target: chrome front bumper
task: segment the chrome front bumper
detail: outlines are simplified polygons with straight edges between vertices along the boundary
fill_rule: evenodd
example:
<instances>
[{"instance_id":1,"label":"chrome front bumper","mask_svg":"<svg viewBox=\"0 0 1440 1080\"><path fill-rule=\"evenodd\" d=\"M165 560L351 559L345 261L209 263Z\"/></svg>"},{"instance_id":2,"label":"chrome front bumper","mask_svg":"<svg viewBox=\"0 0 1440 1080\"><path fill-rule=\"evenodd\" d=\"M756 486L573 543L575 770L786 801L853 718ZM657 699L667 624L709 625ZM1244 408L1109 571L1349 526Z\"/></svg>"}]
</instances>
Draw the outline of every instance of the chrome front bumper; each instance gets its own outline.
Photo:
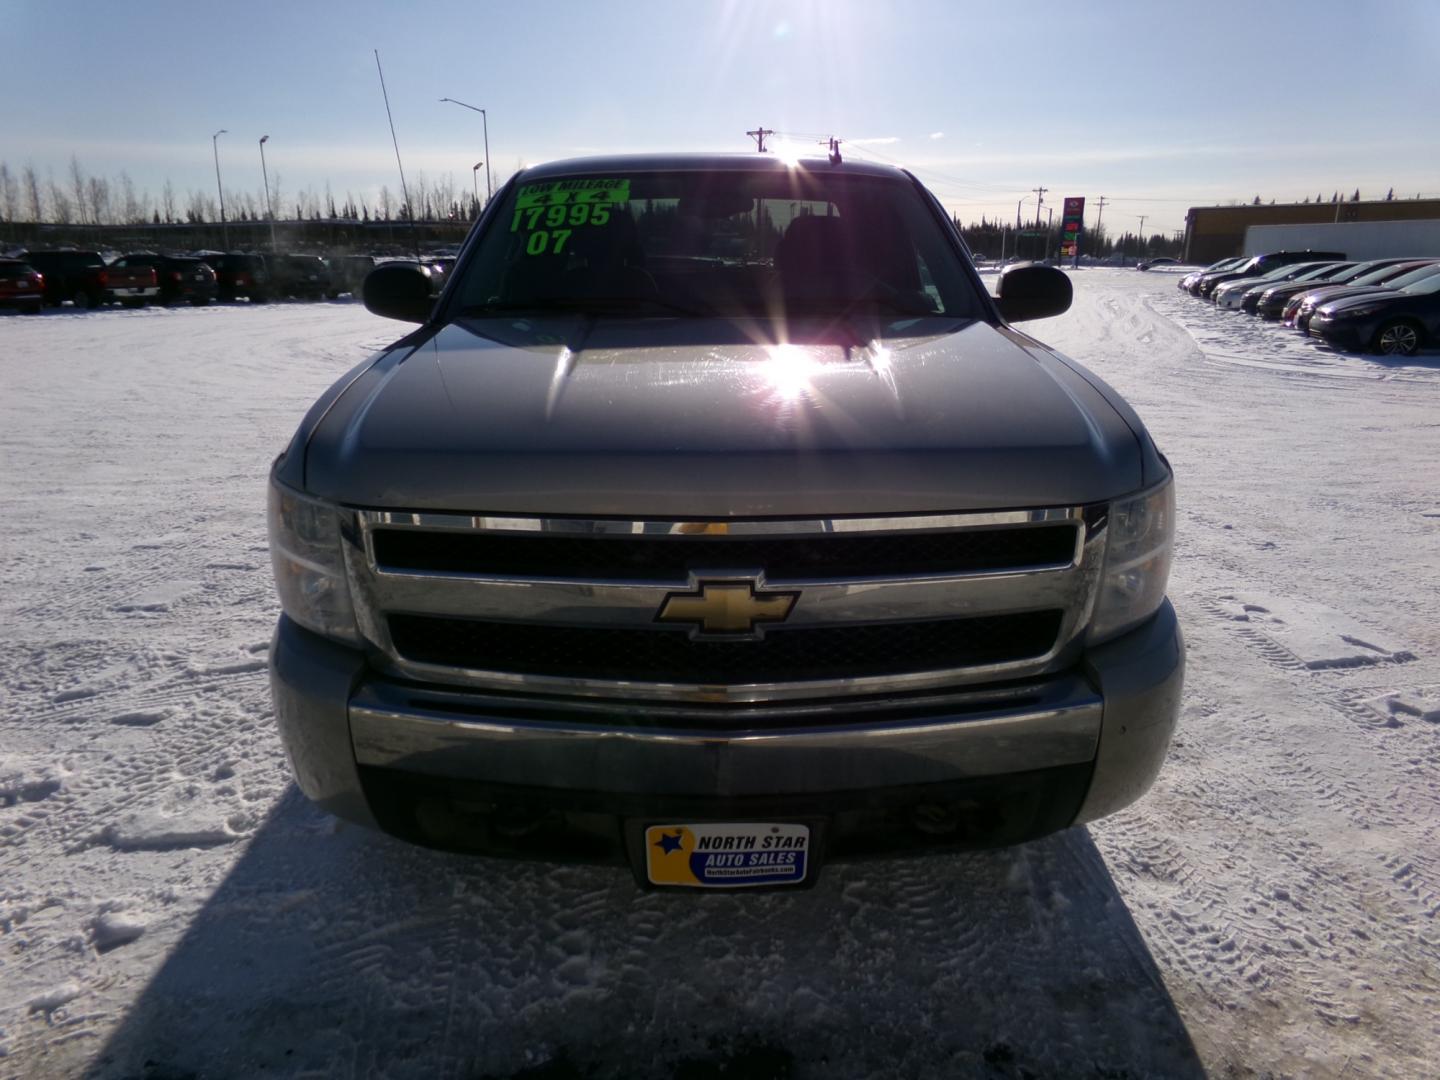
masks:
<instances>
[{"instance_id":1,"label":"chrome front bumper","mask_svg":"<svg viewBox=\"0 0 1440 1080\"><path fill-rule=\"evenodd\" d=\"M643 708L618 704L574 710L556 699L495 695L380 680L367 669L363 654L323 641L282 616L271 649L271 680L279 728L300 787L312 800L338 816L369 825L376 824L361 781L361 768L392 770L411 776L522 786L539 791L711 799L854 793L858 803L869 792L1093 763L1093 774L1075 822L1094 820L1140 798L1160 769L1178 714L1185 654L1175 613L1167 601L1155 618L1131 633L1086 653L1080 667L1064 675L997 687L971 687L953 692L775 706Z\"/></svg>"}]
</instances>

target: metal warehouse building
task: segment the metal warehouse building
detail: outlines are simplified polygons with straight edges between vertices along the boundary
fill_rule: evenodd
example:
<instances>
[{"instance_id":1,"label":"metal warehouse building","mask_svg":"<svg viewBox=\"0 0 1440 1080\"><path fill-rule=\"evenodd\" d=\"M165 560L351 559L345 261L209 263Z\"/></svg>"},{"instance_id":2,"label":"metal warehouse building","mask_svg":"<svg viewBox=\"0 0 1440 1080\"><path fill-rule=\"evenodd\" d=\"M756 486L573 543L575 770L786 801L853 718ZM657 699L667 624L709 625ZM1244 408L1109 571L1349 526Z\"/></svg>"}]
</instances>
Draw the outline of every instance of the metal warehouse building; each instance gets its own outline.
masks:
<instances>
[{"instance_id":1,"label":"metal warehouse building","mask_svg":"<svg viewBox=\"0 0 1440 1080\"><path fill-rule=\"evenodd\" d=\"M1440 199L1394 199L1389 200L1194 207L1187 212L1183 261L1204 264L1243 253L1247 228L1258 225L1298 225L1357 222L1440 220Z\"/></svg>"}]
</instances>

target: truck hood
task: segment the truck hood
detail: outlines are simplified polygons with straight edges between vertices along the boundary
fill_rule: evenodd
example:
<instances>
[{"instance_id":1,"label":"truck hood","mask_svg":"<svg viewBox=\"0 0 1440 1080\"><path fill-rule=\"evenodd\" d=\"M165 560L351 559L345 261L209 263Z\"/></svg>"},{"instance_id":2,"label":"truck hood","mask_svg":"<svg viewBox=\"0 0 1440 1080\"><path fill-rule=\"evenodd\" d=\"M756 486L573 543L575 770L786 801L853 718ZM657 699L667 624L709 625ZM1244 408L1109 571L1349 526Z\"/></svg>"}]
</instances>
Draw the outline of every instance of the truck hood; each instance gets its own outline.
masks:
<instances>
[{"instance_id":1,"label":"truck hood","mask_svg":"<svg viewBox=\"0 0 1440 1080\"><path fill-rule=\"evenodd\" d=\"M986 323L933 319L894 328L916 336L800 344L755 344L742 328L693 320L491 319L445 325L411 350L393 350L339 394L305 443L304 487L322 497L361 507L569 516L700 517L817 516L1056 506L1101 501L1141 487L1148 443L1137 422L1109 402L1101 382L1022 334Z\"/></svg>"}]
</instances>

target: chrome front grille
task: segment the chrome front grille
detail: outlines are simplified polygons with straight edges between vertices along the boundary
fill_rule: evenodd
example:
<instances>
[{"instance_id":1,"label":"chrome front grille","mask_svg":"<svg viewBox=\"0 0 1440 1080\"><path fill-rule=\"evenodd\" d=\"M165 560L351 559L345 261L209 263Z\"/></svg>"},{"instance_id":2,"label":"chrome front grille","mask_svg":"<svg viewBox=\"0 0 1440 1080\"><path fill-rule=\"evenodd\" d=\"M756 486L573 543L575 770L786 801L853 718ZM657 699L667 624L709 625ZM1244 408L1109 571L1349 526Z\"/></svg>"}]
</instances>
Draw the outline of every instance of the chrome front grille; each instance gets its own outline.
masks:
<instances>
[{"instance_id":1,"label":"chrome front grille","mask_svg":"<svg viewBox=\"0 0 1440 1080\"><path fill-rule=\"evenodd\" d=\"M868 677L914 673L937 668L1011 662L1045 655L1054 647L1062 617L1058 609L957 619L768 630L764 637L731 641L696 639L685 632L544 625L394 614L386 621L398 654L411 661L459 668L495 667L520 674L547 675L559 672L588 679L604 679L618 672L641 681L726 684Z\"/></svg>"},{"instance_id":2,"label":"chrome front grille","mask_svg":"<svg viewBox=\"0 0 1440 1080\"><path fill-rule=\"evenodd\" d=\"M378 527L371 532L376 565L383 571L409 571L571 579L675 581L719 567L760 567L769 580L951 575L1003 569L1020 570L1067 564L1075 557L1075 526L1067 522L1031 526L904 533L842 533L769 537L692 534L668 535L603 533L577 536L549 533L452 532Z\"/></svg>"},{"instance_id":3,"label":"chrome front grille","mask_svg":"<svg viewBox=\"0 0 1440 1080\"><path fill-rule=\"evenodd\" d=\"M359 622L381 670L400 679L514 692L637 701L755 702L934 689L1033 676L1058 670L1074 659L1090 610L1104 546L1104 514L1067 508L948 516L782 521L691 522L542 519L357 511L347 535L347 558ZM795 595L784 621L754 625L749 633L708 633L708 626L660 622L667 600L718 583L749 582L753 596Z\"/></svg>"}]
</instances>

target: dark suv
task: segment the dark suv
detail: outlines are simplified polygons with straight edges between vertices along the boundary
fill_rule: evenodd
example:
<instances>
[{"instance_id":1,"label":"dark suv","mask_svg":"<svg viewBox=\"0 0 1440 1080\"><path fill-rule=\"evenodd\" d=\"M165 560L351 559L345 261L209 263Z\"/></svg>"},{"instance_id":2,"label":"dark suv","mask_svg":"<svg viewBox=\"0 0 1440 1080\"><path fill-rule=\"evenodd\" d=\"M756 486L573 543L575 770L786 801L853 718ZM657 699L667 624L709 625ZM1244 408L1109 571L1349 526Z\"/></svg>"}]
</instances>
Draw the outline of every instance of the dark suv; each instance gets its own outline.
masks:
<instances>
[{"instance_id":1,"label":"dark suv","mask_svg":"<svg viewBox=\"0 0 1440 1080\"><path fill-rule=\"evenodd\" d=\"M1260 277L1280 266L1304 262L1343 261L1347 258L1344 253L1320 251L1282 251L1254 256L1233 269L1202 274L1188 288L1192 295L1208 299L1218 285L1243 277Z\"/></svg>"},{"instance_id":2,"label":"dark suv","mask_svg":"<svg viewBox=\"0 0 1440 1080\"><path fill-rule=\"evenodd\" d=\"M270 274L265 258L257 254L229 253L207 259L215 272L218 298L223 301L232 301L241 296L248 297L252 303L263 303L270 295Z\"/></svg>"},{"instance_id":3,"label":"dark suv","mask_svg":"<svg viewBox=\"0 0 1440 1080\"><path fill-rule=\"evenodd\" d=\"M286 295L309 299L317 299L327 295L333 298L338 295L329 269L319 255L283 254L270 259L271 281L275 295Z\"/></svg>"},{"instance_id":4,"label":"dark suv","mask_svg":"<svg viewBox=\"0 0 1440 1080\"><path fill-rule=\"evenodd\" d=\"M359 298L364 278L375 268L376 261L373 256L365 255L334 256L327 260L332 279L333 295L348 292Z\"/></svg>"},{"instance_id":5,"label":"dark suv","mask_svg":"<svg viewBox=\"0 0 1440 1080\"><path fill-rule=\"evenodd\" d=\"M98 252L87 250L43 250L29 252L25 257L26 261L44 276L44 301L47 305L58 306L65 300L71 300L77 308L89 308L103 305L106 299L106 261Z\"/></svg>"}]
</instances>

